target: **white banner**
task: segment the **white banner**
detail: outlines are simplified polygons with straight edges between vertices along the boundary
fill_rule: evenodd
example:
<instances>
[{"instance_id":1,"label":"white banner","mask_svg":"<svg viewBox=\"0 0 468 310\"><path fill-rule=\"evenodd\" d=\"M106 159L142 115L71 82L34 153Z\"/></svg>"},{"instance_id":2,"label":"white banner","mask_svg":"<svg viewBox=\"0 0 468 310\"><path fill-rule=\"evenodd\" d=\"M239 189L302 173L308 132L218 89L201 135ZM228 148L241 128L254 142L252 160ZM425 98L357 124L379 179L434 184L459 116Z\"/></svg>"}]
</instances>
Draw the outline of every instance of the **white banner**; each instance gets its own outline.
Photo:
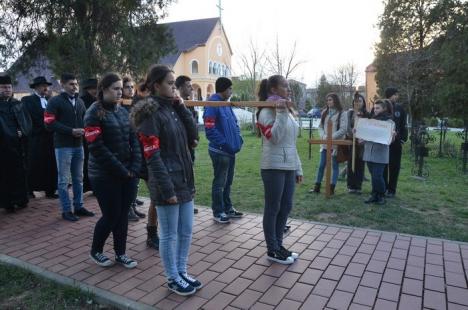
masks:
<instances>
[{"instance_id":1,"label":"white banner","mask_svg":"<svg viewBox=\"0 0 468 310\"><path fill-rule=\"evenodd\" d=\"M390 145L392 141L392 137L394 129L394 122L376 120L374 119L358 118L358 121L355 127L356 129L356 138L381 144Z\"/></svg>"}]
</instances>

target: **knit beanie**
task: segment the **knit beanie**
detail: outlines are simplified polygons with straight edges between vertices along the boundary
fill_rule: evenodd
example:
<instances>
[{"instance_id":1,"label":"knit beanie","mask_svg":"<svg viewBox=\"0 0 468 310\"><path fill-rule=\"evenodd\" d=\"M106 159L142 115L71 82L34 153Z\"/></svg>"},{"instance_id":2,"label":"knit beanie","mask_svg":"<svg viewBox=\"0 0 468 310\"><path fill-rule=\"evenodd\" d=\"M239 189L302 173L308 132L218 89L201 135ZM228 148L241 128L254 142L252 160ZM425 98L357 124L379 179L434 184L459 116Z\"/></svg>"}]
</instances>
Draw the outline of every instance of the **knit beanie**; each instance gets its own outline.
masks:
<instances>
[{"instance_id":1,"label":"knit beanie","mask_svg":"<svg viewBox=\"0 0 468 310\"><path fill-rule=\"evenodd\" d=\"M387 99L391 98L394 94L398 93L398 89L394 87L389 87L385 89L385 96Z\"/></svg>"},{"instance_id":2,"label":"knit beanie","mask_svg":"<svg viewBox=\"0 0 468 310\"><path fill-rule=\"evenodd\" d=\"M215 83L215 89L216 93L221 93L228 89L232 84L232 81L229 79L225 77L221 77L217 79Z\"/></svg>"},{"instance_id":3,"label":"knit beanie","mask_svg":"<svg viewBox=\"0 0 468 310\"><path fill-rule=\"evenodd\" d=\"M1 85L12 84L12 80L10 76L8 75L2 75L4 76L0 76L0 83Z\"/></svg>"}]
</instances>

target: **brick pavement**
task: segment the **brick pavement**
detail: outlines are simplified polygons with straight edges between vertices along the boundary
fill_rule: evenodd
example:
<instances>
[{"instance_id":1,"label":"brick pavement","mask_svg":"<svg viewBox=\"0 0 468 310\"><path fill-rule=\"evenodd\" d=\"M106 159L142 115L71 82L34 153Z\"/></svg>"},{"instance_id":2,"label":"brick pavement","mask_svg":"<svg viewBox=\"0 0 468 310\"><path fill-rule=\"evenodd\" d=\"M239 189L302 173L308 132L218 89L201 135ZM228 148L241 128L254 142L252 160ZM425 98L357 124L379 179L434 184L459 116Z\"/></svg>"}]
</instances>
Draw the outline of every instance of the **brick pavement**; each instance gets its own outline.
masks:
<instances>
[{"instance_id":1,"label":"brick pavement","mask_svg":"<svg viewBox=\"0 0 468 310\"><path fill-rule=\"evenodd\" d=\"M156 251L146 248L146 220L129 224L128 254L139 261L138 267L130 271L118 265L107 269L97 266L88 259L93 227L98 217L84 218L75 223L64 222L59 216L57 201L37 198L30 203L30 207L15 214L6 214L0 209L0 253L16 258L49 271L110 292L140 303L162 309L408 309L468 309L468 244L401 234L334 226L297 220L290 221L292 229L285 239L285 245L300 254L300 259L291 266L271 264L265 259L265 247L260 216L250 214L228 225L215 224L212 220L210 210L203 208L195 217L193 241L191 250L189 272L204 282L205 286L192 297L186 298L175 295L167 290L162 265ZM93 197L86 196L85 205L95 212L99 210ZM108 254L112 254L111 237L105 249Z\"/></svg>"}]
</instances>

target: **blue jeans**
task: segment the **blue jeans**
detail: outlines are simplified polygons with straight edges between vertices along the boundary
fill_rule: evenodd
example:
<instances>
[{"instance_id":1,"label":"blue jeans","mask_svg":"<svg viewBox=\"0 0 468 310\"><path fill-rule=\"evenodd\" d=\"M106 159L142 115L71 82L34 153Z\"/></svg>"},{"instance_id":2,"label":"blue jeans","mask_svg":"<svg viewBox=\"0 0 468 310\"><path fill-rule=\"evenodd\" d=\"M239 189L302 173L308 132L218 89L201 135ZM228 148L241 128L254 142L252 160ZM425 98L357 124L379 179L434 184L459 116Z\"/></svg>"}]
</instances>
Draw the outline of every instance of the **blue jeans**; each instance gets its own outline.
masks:
<instances>
[{"instance_id":1,"label":"blue jeans","mask_svg":"<svg viewBox=\"0 0 468 310\"><path fill-rule=\"evenodd\" d=\"M235 163L235 157L232 157L213 152L209 152L212 161L214 172L214 178L212 184L212 210L215 217L226 213L233 209L233 208L230 196L232 182L233 182Z\"/></svg>"},{"instance_id":2,"label":"blue jeans","mask_svg":"<svg viewBox=\"0 0 468 310\"><path fill-rule=\"evenodd\" d=\"M320 160L319 167L316 179L316 183L321 183L324 175L324 171L326 166L326 155L327 151L325 149L321 151L320 155ZM332 171L333 169L331 184L336 185L338 179L339 171L339 165L335 156L332 155Z\"/></svg>"},{"instance_id":3,"label":"blue jeans","mask_svg":"<svg viewBox=\"0 0 468 310\"><path fill-rule=\"evenodd\" d=\"M175 205L166 205L156 206L160 231L159 238L160 236L159 251L165 270L167 279L180 279L179 273L185 273L186 271L189 252L192 237L193 215L193 210L194 206L193 201L186 202Z\"/></svg>"},{"instance_id":4,"label":"blue jeans","mask_svg":"<svg viewBox=\"0 0 468 310\"><path fill-rule=\"evenodd\" d=\"M386 167L386 164L367 162L368 167L371 175L372 191L374 193L380 194L384 194L386 190L384 175L384 171Z\"/></svg>"},{"instance_id":5,"label":"blue jeans","mask_svg":"<svg viewBox=\"0 0 468 310\"><path fill-rule=\"evenodd\" d=\"M67 147L65 148L56 148L55 151L57 165L58 179L58 192L62 209L62 212L67 212L71 211L71 204L68 191L68 185L70 182L70 173L73 192L73 205L75 211L83 207L83 168L84 154L83 147Z\"/></svg>"}]
</instances>

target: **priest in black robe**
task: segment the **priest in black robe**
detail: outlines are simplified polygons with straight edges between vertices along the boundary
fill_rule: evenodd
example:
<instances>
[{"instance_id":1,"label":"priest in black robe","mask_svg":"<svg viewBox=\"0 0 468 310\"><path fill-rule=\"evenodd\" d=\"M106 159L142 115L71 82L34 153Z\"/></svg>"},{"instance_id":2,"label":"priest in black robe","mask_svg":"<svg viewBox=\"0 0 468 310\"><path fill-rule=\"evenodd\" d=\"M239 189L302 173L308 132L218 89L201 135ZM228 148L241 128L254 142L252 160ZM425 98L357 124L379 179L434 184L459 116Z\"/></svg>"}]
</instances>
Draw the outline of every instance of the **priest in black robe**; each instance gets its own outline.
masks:
<instances>
[{"instance_id":1,"label":"priest in black robe","mask_svg":"<svg viewBox=\"0 0 468 310\"><path fill-rule=\"evenodd\" d=\"M10 76L0 76L0 175L0 208L4 208L9 212L13 212L17 209L26 207L28 202L26 175L26 159L25 161L27 142L27 137L31 130L31 121L28 113L25 111L21 102L13 98L12 82Z\"/></svg>"},{"instance_id":2,"label":"priest in black robe","mask_svg":"<svg viewBox=\"0 0 468 310\"><path fill-rule=\"evenodd\" d=\"M47 198L58 198L58 195L55 193L57 189L57 169L53 139L53 133L45 128L44 121L44 112L47 105L47 97L51 83L43 76L34 78L30 86L34 91L30 96L26 96L21 99L23 106L29 113L32 123L32 130L28 140L27 172L27 176L29 191L44 191Z\"/></svg>"}]
</instances>

